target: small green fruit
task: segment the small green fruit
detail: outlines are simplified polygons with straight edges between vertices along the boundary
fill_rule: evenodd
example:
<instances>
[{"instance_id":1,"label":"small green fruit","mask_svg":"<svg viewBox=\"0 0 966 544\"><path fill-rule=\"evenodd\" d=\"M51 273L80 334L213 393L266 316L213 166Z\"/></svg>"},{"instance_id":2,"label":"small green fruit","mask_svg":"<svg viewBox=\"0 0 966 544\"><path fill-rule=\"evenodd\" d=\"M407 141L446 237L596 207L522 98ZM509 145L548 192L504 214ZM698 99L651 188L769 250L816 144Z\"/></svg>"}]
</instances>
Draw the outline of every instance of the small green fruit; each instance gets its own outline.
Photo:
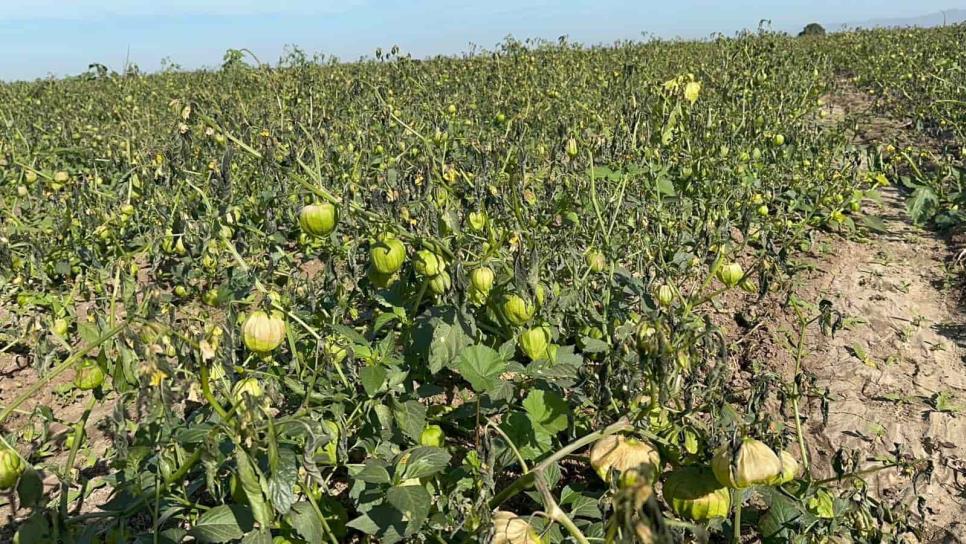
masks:
<instances>
[{"instance_id":1,"label":"small green fruit","mask_svg":"<svg viewBox=\"0 0 966 544\"><path fill-rule=\"evenodd\" d=\"M64 337L68 334L69 330L69 323L66 319L62 318L56 318L51 327L51 332L55 335L60 337Z\"/></svg>"},{"instance_id":2,"label":"small green fruit","mask_svg":"<svg viewBox=\"0 0 966 544\"><path fill-rule=\"evenodd\" d=\"M585 256L586 263L592 272L596 273L600 273L604 271L607 265L607 260L603 253L597 250L589 250Z\"/></svg>"},{"instance_id":3,"label":"small green fruit","mask_svg":"<svg viewBox=\"0 0 966 544\"><path fill-rule=\"evenodd\" d=\"M756 485L768 485L782 475L783 465L777 454L761 441L746 436L735 450L728 446L722 447L715 455L712 461L712 469L716 478L721 484L731 488L740 489Z\"/></svg>"},{"instance_id":4,"label":"small green fruit","mask_svg":"<svg viewBox=\"0 0 966 544\"><path fill-rule=\"evenodd\" d=\"M403 243L391 235L384 235L370 248L370 255L373 268L381 274L390 275L398 271L402 266L406 257L406 249Z\"/></svg>"},{"instance_id":5,"label":"small green fruit","mask_svg":"<svg viewBox=\"0 0 966 544\"><path fill-rule=\"evenodd\" d=\"M473 231L479 232L485 228L487 221L487 217L484 211L477 212L471 212L469 215L469 223Z\"/></svg>"},{"instance_id":6,"label":"small green fruit","mask_svg":"<svg viewBox=\"0 0 966 544\"><path fill-rule=\"evenodd\" d=\"M516 326L524 325L532 319L535 313L535 309L532 302L525 300L517 295L511 294L506 297L503 304L503 313L509 323Z\"/></svg>"},{"instance_id":7,"label":"small green fruit","mask_svg":"<svg viewBox=\"0 0 966 544\"><path fill-rule=\"evenodd\" d=\"M770 485L780 485L792 481L798 476L800 469L799 463L790 453L785 450L780 450L778 454L782 467L781 473L774 478L770 483Z\"/></svg>"},{"instance_id":8,"label":"small green fruit","mask_svg":"<svg viewBox=\"0 0 966 544\"><path fill-rule=\"evenodd\" d=\"M572 137L567 140L566 144L565 149L567 156L572 159L577 157L578 153L578 147L577 142L575 138Z\"/></svg>"},{"instance_id":9,"label":"small green fruit","mask_svg":"<svg viewBox=\"0 0 966 544\"><path fill-rule=\"evenodd\" d=\"M744 276L743 270L740 264L736 262L721 265L717 272L718 279L728 287L733 287L739 283Z\"/></svg>"},{"instance_id":10,"label":"small green fruit","mask_svg":"<svg viewBox=\"0 0 966 544\"><path fill-rule=\"evenodd\" d=\"M445 436L442 428L438 425L427 425L422 431L420 437L420 445L428 447L443 447L445 440Z\"/></svg>"},{"instance_id":11,"label":"small green fruit","mask_svg":"<svg viewBox=\"0 0 966 544\"><path fill-rule=\"evenodd\" d=\"M666 478L663 488L663 494L666 501L679 516L690 520L699 522L714 518L725 517L730 512L731 500L728 488L721 485L716 479L712 471L708 467L686 466L671 472Z\"/></svg>"},{"instance_id":12,"label":"small green fruit","mask_svg":"<svg viewBox=\"0 0 966 544\"><path fill-rule=\"evenodd\" d=\"M451 287L451 278L449 274L444 271L432 277L429 283L430 289L435 295L444 295Z\"/></svg>"},{"instance_id":13,"label":"small green fruit","mask_svg":"<svg viewBox=\"0 0 966 544\"><path fill-rule=\"evenodd\" d=\"M522 350L530 360L535 361L547 358L549 345L551 340L549 332L545 327L535 327L523 331L519 336L518 341Z\"/></svg>"},{"instance_id":14,"label":"small green fruit","mask_svg":"<svg viewBox=\"0 0 966 544\"><path fill-rule=\"evenodd\" d=\"M235 383L232 389L232 399L237 404L244 404L246 395L254 401L261 399L264 395L264 391L258 379L253 377L247 377Z\"/></svg>"},{"instance_id":15,"label":"small green fruit","mask_svg":"<svg viewBox=\"0 0 966 544\"><path fill-rule=\"evenodd\" d=\"M666 284L661 284L656 291L656 299L660 305L666 308L672 305L674 298L674 289L670 286Z\"/></svg>"},{"instance_id":16,"label":"small green fruit","mask_svg":"<svg viewBox=\"0 0 966 544\"><path fill-rule=\"evenodd\" d=\"M481 293L488 294L494 284L495 276L494 272L489 267L483 266L473 270L470 274L470 281L472 288Z\"/></svg>"},{"instance_id":17,"label":"small green fruit","mask_svg":"<svg viewBox=\"0 0 966 544\"><path fill-rule=\"evenodd\" d=\"M93 360L87 359L80 363L75 373L74 384L78 389L85 390L92 390L102 385L105 377L104 372L97 362Z\"/></svg>"},{"instance_id":18,"label":"small green fruit","mask_svg":"<svg viewBox=\"0 0 966 544\"><path fill-rule=\"evenodd\" d=\"M17 453L7 448L4 448L0 450L0 490L7 490L12 488L18 480L24 469L21 459Z\"/></svg>"},{"instance_id":19,"label":"small green fruit","mask_svg":"<svg viewBox=\"0 0 966 544\"><path fill-rule=\"evenodd\" d=\"M633 469L637 470L644 469L641 473L651 479L660 472L660 458L658 452L650 443L622 435L609 435L597 441L592 448L589 455L591 464L597 474L605 481L609 481L609 475L612 470L621 473L627 470Z\"/></svg>"},{"instance_id":20,"label":"small green fruit","mask_svg":"<svg viewBox=\"0 0 966 544\"><path fill-rule=\"evenodd\" d=\"M430 250L423 249L418 251L415 256L413 265L417 273L421 274L427 277L433 277L445 271L445 265L443 260Z\"/></svg>"},{"instance_id":21,"label":"small green fruit","mask_svg":"<svg viewBox=\"0 0 966 544\"><path fill-rule=\"evenodd\" d=\"M314 236L325 236L332 232L335 228L338 220L336 207L330 203L323 203L319 204L312 204L304 206L299 213L299 223L302 230L307 234Z\"/></svg>"}]
</instances>

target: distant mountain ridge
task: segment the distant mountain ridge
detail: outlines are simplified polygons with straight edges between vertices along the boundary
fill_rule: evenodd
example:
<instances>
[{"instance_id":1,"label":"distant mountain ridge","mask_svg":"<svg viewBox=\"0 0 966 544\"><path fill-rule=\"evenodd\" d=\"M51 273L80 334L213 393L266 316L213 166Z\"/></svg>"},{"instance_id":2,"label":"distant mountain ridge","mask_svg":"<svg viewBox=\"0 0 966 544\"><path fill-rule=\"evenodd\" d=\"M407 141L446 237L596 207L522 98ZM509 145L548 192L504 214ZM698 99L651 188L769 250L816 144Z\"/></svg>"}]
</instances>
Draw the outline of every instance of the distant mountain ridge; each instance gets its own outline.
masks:
<instances>
[{"instance_id":1,"label":"distant mountain ridge","mask_svg":"<svg viewBox=\"0 0 966 544\"><path fill-rule=\"evenodd\" d=\"M966 9L952 9L915 17L895 18L878 18L857 22L830 24L825 27L830 31L837 31L845 29L887 27L931 27L961 23L966 21Z\"/></svg>"}]
</instances>

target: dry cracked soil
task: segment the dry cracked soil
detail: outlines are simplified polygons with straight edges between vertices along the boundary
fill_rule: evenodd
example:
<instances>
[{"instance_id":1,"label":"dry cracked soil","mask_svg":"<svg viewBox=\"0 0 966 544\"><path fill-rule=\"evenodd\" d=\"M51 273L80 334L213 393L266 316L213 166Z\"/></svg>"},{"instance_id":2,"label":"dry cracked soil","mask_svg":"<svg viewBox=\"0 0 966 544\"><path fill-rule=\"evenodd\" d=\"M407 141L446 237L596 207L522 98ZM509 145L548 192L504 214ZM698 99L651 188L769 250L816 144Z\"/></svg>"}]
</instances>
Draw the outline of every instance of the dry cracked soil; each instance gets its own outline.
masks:
<instances>
[{"instance_id":1,"label":"dry cracked soil","mask_svg":"<svg viewBox=\"0 0 966 544\"><path fill-rule=\"evenodd\" d=\"M906 212L905 199L894 186L881 190L881 200L862 210L876 221L876 229L847 238L824 234L804 261L806 271L794 278L793 297L810 305L814 316L820 301L828 301L841 320L841 328L830 335L816 324L805 328L801 369L811 377L807 402L801 407L808 453L814 478L831 478L837 451L850 452L860 466L872 466L889 459L915 460L922 472L885 469L864 476L872 494L889 506L907 509L924 528L922 543L966 543L966 318L954 268L956 258L952 237L915 226ZM876 114L868 97L844 87L827 98L830 117L835 121L854 123L854 141L857 146L873 146L916 139L902 122ZM749 354L790 378L794 376L801 321L791 304L776 304L766 324L756 331Z\"/></svg>"}]
</instances>

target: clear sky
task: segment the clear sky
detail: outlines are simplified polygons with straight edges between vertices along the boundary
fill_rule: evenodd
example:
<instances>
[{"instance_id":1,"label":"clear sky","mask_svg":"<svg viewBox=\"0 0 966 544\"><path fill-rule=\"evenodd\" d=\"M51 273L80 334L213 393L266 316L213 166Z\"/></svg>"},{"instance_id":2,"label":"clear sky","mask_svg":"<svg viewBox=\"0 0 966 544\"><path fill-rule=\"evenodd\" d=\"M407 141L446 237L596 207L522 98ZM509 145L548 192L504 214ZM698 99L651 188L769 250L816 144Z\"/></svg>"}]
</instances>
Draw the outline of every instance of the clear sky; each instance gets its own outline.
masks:
<instances>
[{"instance_id":1,"label":"clear sky","mask_svg":"<svg viewBox=\"0 0 966 544\"><path fill-rule=\"evenodd\" d=\"M581 43L607 43L621 39L640 39L643 33L665 37L705 37L715 32L730 34L743 28L756 28L760 19L770 19L777 30L797 30L812 20L828 25L879 18L918 16L941 10L966 7L966 0L557 0L53 0L0 0L0 79L6 80L76 74L95 61L119 70L128 57L144 70L157 70L165 57L186 68L219 65L226 48L250 48L264 61L277 61L286 45L296 45L309 53L325 53L349 61L398 44L403 51L418 56L464 52L473 44L490 49L507 35L553 39L564 34Z\"/></svg>"}]
</instances>

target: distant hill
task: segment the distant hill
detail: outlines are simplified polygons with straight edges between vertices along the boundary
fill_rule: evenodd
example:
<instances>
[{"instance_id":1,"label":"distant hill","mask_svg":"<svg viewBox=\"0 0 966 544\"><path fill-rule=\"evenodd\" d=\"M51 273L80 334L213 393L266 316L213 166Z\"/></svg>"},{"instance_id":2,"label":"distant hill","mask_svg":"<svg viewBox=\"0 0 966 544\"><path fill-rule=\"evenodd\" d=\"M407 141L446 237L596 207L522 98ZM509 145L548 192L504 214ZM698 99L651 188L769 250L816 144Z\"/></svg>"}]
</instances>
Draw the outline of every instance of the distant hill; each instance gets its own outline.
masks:
<instances>
[{"instance_id":1,"label":"distant hill","mask_svg":"<svg viewBox=\"0 0 966 544\"><path fill-rule=\"evenodd\" d=\"M952 9L916 17L904 18L883 18L871 19L864 21L833 24L826 25L826 29L830 31L837 31L849 28L902 27L932 27L960 23L966 21L966 9Z\"/></svg>"}]
</instances>

